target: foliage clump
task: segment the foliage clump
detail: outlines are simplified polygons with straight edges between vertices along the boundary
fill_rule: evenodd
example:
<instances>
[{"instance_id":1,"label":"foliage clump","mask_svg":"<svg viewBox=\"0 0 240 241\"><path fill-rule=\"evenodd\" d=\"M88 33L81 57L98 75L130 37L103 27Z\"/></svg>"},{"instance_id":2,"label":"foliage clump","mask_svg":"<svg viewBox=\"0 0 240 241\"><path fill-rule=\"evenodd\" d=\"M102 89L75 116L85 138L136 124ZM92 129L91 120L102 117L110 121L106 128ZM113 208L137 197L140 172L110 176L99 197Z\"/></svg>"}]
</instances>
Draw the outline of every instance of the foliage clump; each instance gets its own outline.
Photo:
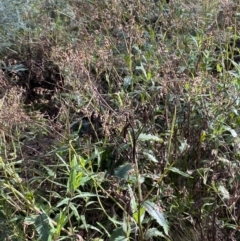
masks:
<instances>
[{"instance_id":1,"label":"foliage clump","mask_svg":"<svg viewBox=\"0 0 240 241\"><path fill-rule=\"evenodd\" d=\"M233 2L221 2L217 0L200 4L196 1L127 1L123 0L103 1L61 1L53 0L40 3L32 1L21 3L1 1L0 54L1 61L0 84L1 109L0 126L1 209L0 232L1 240L106 240L239 240L239 158L240 154L239 123L239 41L239 6Z\"/></svg>"}]
</instances>

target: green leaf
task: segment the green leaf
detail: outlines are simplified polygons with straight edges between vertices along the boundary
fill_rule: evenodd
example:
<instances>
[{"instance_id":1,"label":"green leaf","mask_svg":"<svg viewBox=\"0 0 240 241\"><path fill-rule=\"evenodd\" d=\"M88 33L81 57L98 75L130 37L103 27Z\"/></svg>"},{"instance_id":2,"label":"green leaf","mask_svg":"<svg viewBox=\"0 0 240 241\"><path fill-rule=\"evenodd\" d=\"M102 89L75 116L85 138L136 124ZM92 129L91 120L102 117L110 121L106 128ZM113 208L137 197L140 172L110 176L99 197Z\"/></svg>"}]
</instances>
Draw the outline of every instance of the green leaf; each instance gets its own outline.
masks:
<instances>
[{"instance_id":1,"label":"green leaf","mask_svg":"<svg viewBox=\"0 0 240 241\"><path fill-rule=\"evenodd\" d=\"M130 185L128 185L129 192L130 198L130 205L132 213L135 213L137 211L138 207L138 205L135 198L134 193Z\"/></svg>"},{"instance_id":2,"label":"green leaf","mask_svg":"<svg viewBox=\"0 0 240 241\"><path fill-rule=\"evenodd\" d=\"M4 67L2 68L8 71L13 73L17 73L22 71L26 71L27 70L23 64L17 64L19 65L15 64L17 65L12 65L8 67Z\"/></svg>"},{"instance_id":3,"label":"green leaf","mask_svg":"<svg viewBox=\"0 0 240 241\"><path fill-rule=\"evenodd\" d=\"M236 138L238 136L237 132L233 129L227 126L225 126L224 129L230 132L233 137Z\"/></svg>"},{"instance_id":4,"label":"green leaf","mask_svg":"<svg viewBox=\"0 0 240 241\"><path fill-rule=\"evenodd\" d=\"M230 197L230 195L227 189L222 185L220 185L219 187L218 185L218 190L223 199L227 199L227 201Z\"/></svg>"},{"instance_id":5,"label":"green leaf","mask_svg":"<svg viewBox=\"0 0 240 241\"><path fill-rule=\"evenodd\" d=\"M55 206L58 207L59 207L63 205L68 205L70 200L70 198L66 198L62 200Z\"/></svg>"},{"instance_id":6,"label":"green leaf","mask_svg":"<svg viewBox=\"0 0 240 241\"><path fill-rule=\"evenodd\" d=\"M44 165L41 165L47 172L49 176L50 177L54 178L56 175L56 173L48 167Z\"/></svg>"},{"instance_id":7,"label":"green leaf","mask_svg":"<svg viewBox=\"0 0 240 241\"><path fill-rule=\"evenodd\" d=\"M87 223L83 224L80 226L79 225L79 229L87 229L85 230L91 229L92 230L97 231L97 232L102 234L101 230L100 230L96 227L92 225L86 224Z\"/></svg>"},{"instance_id":8,"label":"green leaf","mask_svg":"<svg viewBox=\"0 0 240 241\"><path fill-rule=\"evenodd\" d=\"M111 236L109 240L112 241L128 241L128 238L127 238L125 233L124 232L122 227L118 227L120 228L116 228L111 235Z\"/></svg>"},{"instance_id":9,"label":"green leaf","mask_svg":"<svg viewBox=\"0 0 240 241\"><path fill-rule=\"evenodd\" d=\"M164 237L164 234L161 232L156 228L152 228L148 229L145 235L145 239L148 240L153 237L158 237L156 236Z\"/></svg>"},{"instance_id":10,"label":"green leaf","mask_svg":"<svg viewBox=\"0 0 240 241\"><path fill-rule=\"evenodd\" d=\"M179 149L181 154L189 148L189 145L187 144L187 140L181 140L181 145L180 143Z\"/></svg>"},{"instance_id":11,"label":"green leaf","mask_svg":"<svg viewBox=\"0 0 240 241\"><path fill-rule=\"evenodd\" d=\"M75 190L80 194L73 196L75 197L70 200L72 200L80 198L97 197L96 196L100 197L104 197L103 196L96 194L88 192L82 192L79 190Z\"/></svg>"},{"instance_id":12,"label":"green leaf","mask_svg":"<svg viewBox=\"0 0 240 241\"><path fill-rule=\"evenodd\" d=\"M141 133L138 137L138 141L157 141L161 143L163 143L163 139L158 137L159 136L156 136L154 135Z\"/></svg>"},{"instance_id":13,"label":"green leaf","mask_svg":"<svg viewBox=\"0 0 240 241\"><path fill-rule=\"evenodd\" d=\"M141 61L141 65L140 66L136 66L136 70L141 70L144 75L144 76L147 80L147 74L142 62Z\"/></svg>"},{"instance_id":14,"label":"green leaf","mask_svg":"<svg viewBox=\"0 0 240 241\"><path fill-rule=\"evenodd\" d=\"M69 208L73 211L73 213L77 220L81 219L80 218L79 212L78 211L74 204L72 202L69 204Z\"/></svg>"},{"instance_id":15,"label":"green leaf","mask_svg":"<svg viewBox=\"0 0 240 241\"><path fill-rule=\"evenodd\" d=\"M145 208L141 207L140 210L137 211L134 213L133 212L133 217L136 222L137 223L138 223L139 217L139 211L140 211L140 222L142 223L144 219L145 213Z\"/></svg>"},{"instance_id":16,"label":"green leaf","mask_svg":"<svg viewBox=\"0 0 240 241\"><path fill-rule=\"evenodd\" d=\"M149 201L145 201L143 204L143 205L146 210L151 216L152 217L157 221L160 226L162 226L165 234L168 235L168 233L169 227L167 222L164 216L162 211L160 211L158 206L154 203Z\"/></svg>"},{"instance_id":17,"label":"green leaf","mask_svg":"<svg viewBox=\"0 0 240 241\"><path fill-rule=\"evenodd\" d=\"M128 171L132 169L132 165L130 164L126 164L122 165L115 170L114 172L115 176L116 176L120 178L125 178L125 177L128 172Z\"/></svg>"},{"instance_id":18,"label":"green leaf","mask_svg":"<svg viewBox=\"0 0 240 241\"><path fill-rule=\"evenodd\" d=\"M35 220L35 224L36 230L40 238L40 240L45 241L49 240L50 234L50 229L49 220L47 214L43 212L42 214L39 214Z\"/></svg>"},{"instance_id":19,"label":"green leaf","mask_svg":"<svg viewBox=\"0 0 240 241\"><path fill-rule=\"evenodd\" d=\"M61 211L60 209L60 213L56 215L56 216L55 220L57 221L57 225L54 229L53 227L54 233L54 235L58 235L60 234L62 229L68 220L68 217L69 219L67 212L65 211Z\"/></svg>"},{"instance_id":20,"label":"green leaf","mask_svg":"<svg viewBox=\"0 0 240 241\"><path fill-rule=\"evenodd\" d=\"M123 82L124 89L128 89L130 87L128 86L132 86L131 85L133 81L133 80L132 76L126 76L124 79L124 84Z\"/></svg>"},{"instance_id":21,"label":"green leaf","mask_svg":"<svg viewBox=\"0 0 240 241\"><path fill-rule=\"evenodd\" d=\"M152 75L151 72L148 72L147 75L147 79L148 81L152 79Z\"/></svg>"},{"instance_id":22,"label":"green leaf","mask_svg":"<svg viewBox=\"0 0 240 241\"><path fill-rule=\"evenodd\" d=\"M150 153L146 152L143 152L143 153L149 160L153 162L158 163L158 161L155 156Z\"/></svg>"},{"instance_id":23,"label":"green leaf","mask_svg":"<svg viewBox=\"0 0 240 241\"><path fill-rule=\"evenodd\" d=\"M116 241L129 241L129 239L122 236L120 236L114 239Z\"/></svg>"},{"instance_id":24,"label":"green leaf","mask_svg":"<svg viewBox=\"0 0 240 241\"><path fill-rule=\"evenodd\" d=\"M191 177L189 174L181 171L177 168L175 167L170 167L169 170L175 173L177 173L185 177Z\"/></svg>"},{"instance_id":25,"label":"green leaf","mask_svg":"<svg viewBox=\"0 0 240 241\"><path fill-rule=\"evenodd\" d=\"M37 217L37 215L32 215L30 216L29 216L24 219L24 223L27 225L33 225L34 224Z\"/></svg>"},{"instance_id":26,"label":"green leaf","mask_svg":"<svg viewBox=\"0 0 240 241\"><path fill-rule=\"evenodd\" d=\"M128 185L129 192L130 198L130 202L131 212L133 213L133 217L137 224L139 221L138 222L139 218L139 211L140 211L140 223L141 221L141 224L144 219L145 214L145 210L142 206L140 209L140 210L138 208L138 203L136 201L134 193L130 185Z\"/></svg>"}]
</instances>

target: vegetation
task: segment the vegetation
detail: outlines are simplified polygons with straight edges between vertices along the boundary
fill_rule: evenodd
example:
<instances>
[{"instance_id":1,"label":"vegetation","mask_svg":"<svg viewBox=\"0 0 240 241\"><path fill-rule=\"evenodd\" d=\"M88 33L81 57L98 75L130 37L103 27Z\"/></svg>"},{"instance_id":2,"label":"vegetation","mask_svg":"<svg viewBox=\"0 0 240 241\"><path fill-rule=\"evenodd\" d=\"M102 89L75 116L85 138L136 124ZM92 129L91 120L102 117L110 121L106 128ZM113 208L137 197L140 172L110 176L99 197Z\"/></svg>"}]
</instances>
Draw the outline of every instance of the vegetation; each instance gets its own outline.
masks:
<instances>
[{"instance_id":1,"label":"vegetation","mask_svg":"<svg viewBox=\"0 0 240 241\"><path fill-rule=\"evenodd\" d=\"M0 240L75 240L112 241L135 240L200 241L240 240L239 228L240 216L239 186L240 174L240 101L239 97L240 85L240 34L240 5L238 1L190 1L118 0L104 1L86 0L12 1L2 0L0 4L0 58L1 62L0 81L0 176Z\"/></svg>"}]
</instances>

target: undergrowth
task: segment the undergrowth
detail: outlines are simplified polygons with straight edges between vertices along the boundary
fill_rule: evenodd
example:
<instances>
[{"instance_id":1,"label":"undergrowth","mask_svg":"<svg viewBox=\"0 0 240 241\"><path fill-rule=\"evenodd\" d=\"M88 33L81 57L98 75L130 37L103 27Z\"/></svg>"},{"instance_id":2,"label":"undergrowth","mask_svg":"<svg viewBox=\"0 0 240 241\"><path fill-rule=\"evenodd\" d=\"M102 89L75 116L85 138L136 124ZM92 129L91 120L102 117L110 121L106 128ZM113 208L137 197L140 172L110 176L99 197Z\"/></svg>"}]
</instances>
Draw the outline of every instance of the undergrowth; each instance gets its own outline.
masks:
<instances>
[{"instance_id":1,"label":"undergrowth","mask_svg":"<svg viewBox=\"0 0 240 241\"><path fill-rule=\"evenodd\" d=\"M156 1L132 0L94 1L53 0L40 3L32 0L25 3L3 1L0 4L1 19L0 36L1 40L0 49L1 66L0 79L0 165L1 169L0 220L0 240L87 240L101 241L136 240L200 241L239 240L239 180L240 176L239 101L240 80L239 53L240 44L239 8L236 1Z\"/></svg>"}]
</instances>

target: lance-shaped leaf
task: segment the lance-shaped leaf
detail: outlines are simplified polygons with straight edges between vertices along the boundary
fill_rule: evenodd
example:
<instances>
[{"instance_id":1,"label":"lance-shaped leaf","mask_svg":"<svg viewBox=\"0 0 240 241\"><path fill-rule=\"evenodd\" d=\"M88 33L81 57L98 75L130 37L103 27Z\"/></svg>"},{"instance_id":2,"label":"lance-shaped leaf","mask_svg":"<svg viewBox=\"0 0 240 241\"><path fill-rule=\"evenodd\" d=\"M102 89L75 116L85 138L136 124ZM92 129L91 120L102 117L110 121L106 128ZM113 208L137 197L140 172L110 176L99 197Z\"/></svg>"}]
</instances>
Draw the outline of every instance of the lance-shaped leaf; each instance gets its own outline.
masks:
<instances>
[{"instance_id":1,"label":"lance-shaped leaf","mask_svg":"<svg viewBox=\"0 0 240 241\"><path fill-rule=\"evenodd\" d=\"M151 216L152 217L157 221L160 226L162 226L165 234L168 235L168 233L169 227L167 222L163 214L163 213L155 203L149 201L145 201L143 204L143 205L146 210Z\"/></svg>"}]
</instances>

